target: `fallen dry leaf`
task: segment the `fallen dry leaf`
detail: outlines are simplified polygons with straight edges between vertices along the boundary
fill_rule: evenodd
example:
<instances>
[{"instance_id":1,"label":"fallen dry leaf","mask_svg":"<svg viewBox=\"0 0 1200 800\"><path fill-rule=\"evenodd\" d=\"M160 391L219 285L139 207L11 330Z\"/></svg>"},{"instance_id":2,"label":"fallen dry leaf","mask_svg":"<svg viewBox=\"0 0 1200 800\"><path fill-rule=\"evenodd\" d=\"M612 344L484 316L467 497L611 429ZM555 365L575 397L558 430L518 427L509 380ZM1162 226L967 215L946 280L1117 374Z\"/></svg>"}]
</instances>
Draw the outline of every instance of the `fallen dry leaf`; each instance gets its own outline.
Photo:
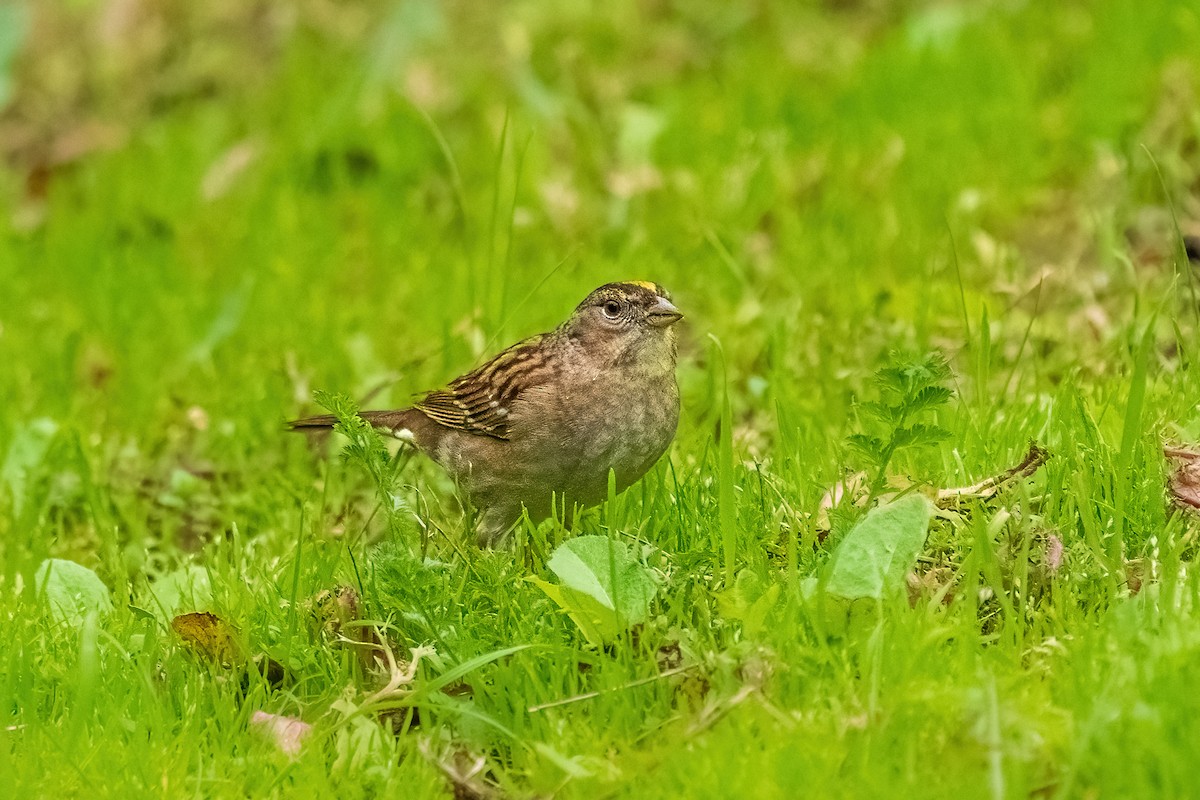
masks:
<instances>
[{"instance_id":1,"label":"fallen dry leaf","mask_svg":"<svg viewBox=\"0 0 1200 800\"><path fill-rule=\"evenodd\" d=\"M305 740L312 730L312 725L308 724L297 718L273 714L259 710L254 712L250 720L250 725L272 739L282 753L294 758L298 755Z\"/></svg>"},{"instance_id":2,"label":"fallen dry leaf","mask_svg":"<svg viewBox=\"0 0 1200 800\"><path fill-rule=\"evenodd\" d=\"M214 614L207 612L194 612L176 616L172 619L171 626L184 642L205 659L223 666L235 666L245 662L245 654L238 640L236 630L230 625Z\"/></svg>"},{"instance_id":3,"label":"fallen dry leaf","mask_svg":"<svg viewBox=\"0 0 1200 800\"><path fill-rule=\"evenodd\" d=\"M210 422L207 412L200 406L196 405L191 405L186 412L186 418L193 428L202 432L208 430Z\"/></svg>"},{"instance_id":4,"label":"fallen dry leaf","mask_svg":"<svg viewBox=\"0 0 1200 800\"><path fill-rule=\"evenodd\" d=\"M608 174L606 182L608 190L619 199L626 200L661 188L663 181L661 173L654 167L648 164L642 164L623 169L614 170Z\"/></svg>"},{"instance_id":5,"label":"fallen dry leaf","mask_svg":"<svg viewBox=\"0 0 1200 800\"><path fill-rule=\"evenodd\" d=\"M280 663L263 654L248 658L235 628L216 615L208 612L195 612L175 616L170 625L183 642L203 659L225 668L251 666L261 674L272 688L279 688L288 678L287 671ZM243 689L247 685L243 675Z\"/></svg>"},{"instance_id":6,"label":"fallen dry leaf","mask_svg":"<svg viewBox=\"0 0 1200 800\"><path fill-rule=\"evenodd\" d=\"M683 665L683 656L681 646L679 641L672 641L659 647L656 652L656 662L660 673L665 671L677 669Z\"/></svg>"},{"instance_id":7,"label":"fallen dry leaf","mask_svg":"<svg viewBox=\"0 0 1200 800\"><path fill-rule=\"evenodd\" d=\"M1168 482L1168 487L1172 500L1181 507L1200 510L1200 451L1183 447L1164 446L1164 455L1179 464L1172 474Z\"/></svg>"},{"instance_id":8,"label":"fallen dry leaf","mask_svg":"<svg viewBox=\"0 0 1200 800\"><path fill-rule=\"evenodd\" d=\"M906 589L909 606L915 608L922 599L933 598L941 605L949 605L957 596L958 577L954 569L945 565L941 565L918 571L912 571L906 574Z\"/></svg>"},{"instance_id":9,"label":"fallen dry leaf","mask_svg":"<svg viewBox=\"0 0 1200 800\"><path fill-rule=\"evenodd\" d=\"M1144 561L1140 558L1126 560L1125 565L1125 582L1131 596L1137 595L1140 591L1146 578Z\"/></svg>"},{"instance_id":10,"label":"fallen dry leaf","mask_svg":"<svg viewBox=\"0 0 1200 800\"><path fill-rule=\"evenodd\" d=\"M1021 462L999 474L970 486L936 490L933 500L941 508L947 508L965 500L988 499L1016 481L1033 475L1050 457L1050 453L1035 442L1030 442L1029 449ZM826 491L819 503L816 519L817 543L824 542L830 531L830 512L846 501L860 506L871 498L868 477L865 472L858 472L837 483ZM881 501L886 501L896 493L910 488L904 478L891 477L888 481L889 492L874 496Z\"/></svg>"},{"instance_id":11,"label":"fallen dry leaf","mask_svg":"<svg viewBox=\"0 0 1200 800\"><path fill-rule=\"evenodd\" d=\"M819 503L817 515L816 526L819 533L818 540L822 541L831 529L830 512L848 498L852 504L858 504L866 499L868 495L868 474L861 470L838 482L825 492Z\"/></svg>"},{"instance_id":12,"label":"fallen dry leaf","mask_svg":"<svg viewBox=\"0 0 1200 800\"><path fill-rule=\"evenodd\" d=\"M344 644L354 648L363 670L369 673L385 668L387 661L384 651L386 647L381 634L375 627L363 622L360 597L352 587L343 585L319 593L309 602L314 623L327 635Z\"/></svg>"}]
</instances>

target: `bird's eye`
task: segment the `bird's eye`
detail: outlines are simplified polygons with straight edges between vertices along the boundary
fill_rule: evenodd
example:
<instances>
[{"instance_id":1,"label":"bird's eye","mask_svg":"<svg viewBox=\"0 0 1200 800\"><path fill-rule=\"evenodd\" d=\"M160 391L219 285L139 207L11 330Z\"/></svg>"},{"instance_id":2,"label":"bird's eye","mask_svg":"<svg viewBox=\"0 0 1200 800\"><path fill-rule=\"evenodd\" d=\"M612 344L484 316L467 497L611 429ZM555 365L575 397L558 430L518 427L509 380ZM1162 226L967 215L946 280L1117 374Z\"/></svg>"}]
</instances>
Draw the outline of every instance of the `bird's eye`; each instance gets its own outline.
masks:
<instances>
[{"instance_id":1,"label":"bird's eye","mask_svg":"<svg viewBox=\"0 0 1200 800\"><path fill-rule=\"evenodd\" d=\"M609 300L601 307L605 316L611 319L617 319L621 311L621 304L617 301L613 300Z\"/></svg>"}]
</instances>

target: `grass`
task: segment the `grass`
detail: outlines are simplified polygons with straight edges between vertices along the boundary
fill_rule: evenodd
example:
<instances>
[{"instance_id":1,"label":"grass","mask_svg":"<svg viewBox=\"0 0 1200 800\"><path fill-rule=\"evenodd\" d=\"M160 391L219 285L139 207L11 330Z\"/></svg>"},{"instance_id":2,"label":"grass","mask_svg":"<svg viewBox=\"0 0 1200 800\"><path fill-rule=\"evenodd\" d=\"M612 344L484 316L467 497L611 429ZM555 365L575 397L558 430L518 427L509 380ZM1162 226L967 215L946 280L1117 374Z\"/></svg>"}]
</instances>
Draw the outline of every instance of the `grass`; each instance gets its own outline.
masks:
<instances>
[{"instance_id":1,"label":"grass","mask_svg":"<svg viewBox=\"0 0 1200 800\"><path fill-rule=\"evenodd\" d=\"M514 797L1195 796L1199 648L1194 516L1171 509L1160 443L1200 441L1196 271L1181 257L1177 227L1200 220L1198 13L1191 3L1102 0L1092 4L517 4L485 9L429 2L368 3L334 13L315 3L253 20L238 4L139 12L130 36L162 15L171 45L154 52L152 36L63 60L69 40L98 13L84 3L42 10L12 68L9 116L53 137L90 116L121 129L114 142L52 169L48 192L30 190L36 157L17 150L2 178L0 357L0 784L29 795L446 796L477 757L484 766L460 791L487 785ZM513 553L473 550L448 480L422 460L400 461L392 511L359 463L283 432L283 420L314 411L312 389L339 391L385 408L447 380L514 339L553 326L596 284L629 277L667 284L688 316L679 371L685 413L670 458L582 525L639 547L663 586L638 632L597 649L528 577L552 580L545 558L569 531L527 528ZM864 510L835 511L827 538L817 525L821 495L850 472L873 467L847 440L873 430L863 404L881 399L873 374L933 350L948 358L954 399L930 413L948 439L894 453L887 473L932 488L967 486L1019 462L1032 438L1053 454L1033 479L934 520L911 587L846 616L806 590ZM404 702L420 714L397 736L366 699L378 688L353 652L313 628L313 596L349 584L404 655L428 645ZM244 678L189 654L167 624L172 614L205 609L236 625L248 651L273 657L290 676L280 689L253 670ZM115 598L112 613L63 621L32 588L37 566L53 556L94 568ZM249 723L255 710L300 717L316 727L293 759ZM439 679L469 685L470 694L433 691Z\"/></svg>"}]
</instances>

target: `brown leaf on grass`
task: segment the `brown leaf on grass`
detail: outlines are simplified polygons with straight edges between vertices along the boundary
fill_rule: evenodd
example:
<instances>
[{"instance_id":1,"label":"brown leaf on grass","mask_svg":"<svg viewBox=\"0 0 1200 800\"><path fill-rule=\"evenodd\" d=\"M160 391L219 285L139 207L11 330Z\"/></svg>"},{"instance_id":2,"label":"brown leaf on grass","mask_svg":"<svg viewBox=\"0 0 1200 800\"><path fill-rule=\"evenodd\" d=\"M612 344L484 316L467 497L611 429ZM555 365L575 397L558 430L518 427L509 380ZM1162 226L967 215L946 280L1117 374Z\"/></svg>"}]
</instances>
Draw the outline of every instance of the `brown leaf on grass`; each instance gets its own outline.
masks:
<instances>
[{"instance_id":1,"label":"brown leaf on grass","mask_svg":"<svg viewBox=\"0 0 1200 800\"><path fill-rule=\"evenodd\" d=\"M201 406L193 405L186 410L186 417L188 421L195 430L202 432L208 430L210 423L210 419L206 411Z\"/></svg>"},{"instance_id":2,"label":"brown leaf on grass","mask_svg":"<svg viewBox=\"0 0 1200 800\"><path fill-rule=\"evenodd\" d=\"M641 164L623 169L613 170L607 177L606 184L610 193L622 200L628 200L639 195L645 194L658 189L663 185L662 175L656 168L648 164Z\"/></svg>"},{"instance_id":3,"label":"brown leaf on grass","mask_svg":"<svg viewBox=\"0 0 1200 800\"><path fill-rule=\"evenodd\" d=\"M866 472L859 471L838 482L828 489L822 497L819 503L816 522L816 528L818 532L818 542L823 542L831 529L830 512L847 500L851 503L857 505L866 500L868 493L868 477Z\"/></svg>"},{"instance_id":4,"label":"brown leaf on grass","mask_svg":"<svg viewBox=\"0 0 1200 800\"><path fill-rule=\"evenodd\" d=\"M171 626L185 644L204 659L222 666L230 667L243 664L246 660L245 654L238 638L236 629L214 614L207 612L194 612L176 616L172 619Z\"/></svg>"},{"instance_id":5,"label":"brown leaf on grass","mask_svg":"<svg viewBox=\"0 0 1200 800\"><path fill-rule=\"evenodd\" d=\"M0 117L0 151L15 170L23 173L23 195L12 215L12 224L20 230L33 230L40 226L45 217L47 196L52 182L63 172L92 154L119 149L128 137L127 132L123 127L95 120L86 120L66 125L52 132L35 125L25 125Z\"/></svg>"},{"instance_id":6,"label":"brown leaf on grass","mask_svg":"<svg viewBox=\"0 0 1200 800\"><path fill-rule=\"evenodd\" d=\"M250 720L250 726L258 730L271 739L284 754L293 758L298 756L304 741L312 731L312 725L308 724L297 718L273 714L259 710L254 712Z\"/></svg>"},{"instance_id":7,"label":"brown leaf on grass","mask_svg":"<svg viewBox=\"0 0 1200 800\"><path fill-rule=\"evenodd\" d=\"M954 569L947 565L940 565L906 573L906 589L909 606L915 608L923 599L933 598L941 605L949 605L957 596L958 576Z\"/></svg>"},{"instance_id":8,"label":"brown leaf on grass","mask_svg":"<svg viewBox=\"0 0 1200 800\"><path fill-rule=\"evenodd\" d=\"M455 800L495 800L503 796L499 789L485 780L488 775L487 762L485 756L473 754L460 746L453 746L439 754L434 752L429 740L423 740L420 744L420 752L427 760L441 771L451 785Z\"/></svg>"},{"instance_id":9,"label":"brown leaf on grass","mask_svg":"<svg viewBox=\"0 0 1200 800\"><path fill-rule=\"evenodd\" d=\"M677 669L683 665L683 656L680 642L676 640L667 643L659 647L656 651L656 662L660 673Z\"/></svg>"},{"instance_id":10,"label":"brown leaf on grass","mask_svg":"<svg viewBox=\"0 0 1200 800\"><path fill-rule=\"evenodd\" d=\"M264 677L272 688L279 688L287 679L287 671L280 663L263 654L248 658L236 628L214 614L207 612L193 612L176 616L172 619L171 626L185 644L202 659L222 667L231 669L250 666ZM249 674L243 673L243 689L248 686L246 679Z\"/></svg>"},{"instance_id":11,"label":"brown leaf on grass","mask_svg":"<svg viewBox=\"0 0 1200 800\"><path fill-rule=\"evenodd\" d=\"M48 167L55 168L75 163L95 153L119 149L130 135L124 126L93 119L83 121L62 131L50 142L46 152L46 162Z\"/></svg>"},{"instance_id":12,"label":"brown leaf on grass","mask_svg":"<svg viewBox=\"0 0 1200 800\"><path fill-rule=\"evenodd\" d=\"M364 671L368 673L382 670L388 664L385 652L387 646L376 628L363 622L360 597L352 587L342 585L319 593L311 600L311 612L314 622L328 635L353 648Z\"/></svg>"},{"instance_id":13,"label":"brown leaf on grass","mask_svg":"<svg viewBox=\"0 0 1200 800\"><path fill-rule=\"evenodd\" d=\"M257 671L266 679L268 686L272 689L279 689L284 683L289 681L289 675L286 669L277 661L263 654L253 657L253 662Z\"/></svg>"},{"instance_id":14,"label":"brown leaf on grass","mask_svg":"<svg viewBox=\"0 0 1200 800\"><path fill-rule=\"evenodd\" d=\"M1168 488L1173 502L1180 507L1200 511L1200 451L1183 447L1164 446L1164 455L1178 464L1168 481Z\"/></svg>"},{"instance_id":15,"label":"brown leaf on grass","mask_svg":"<svg viewBox=\"0 0 1200 800\"><path fill-rule=\"evenodd\" d=\"M1125 560L1125 582L1131 596L1139 594L1145 579L1145 563L1141 558Z\"/></svg>"},{"instance_id":16,"label":"brown leaf on grass","mask_svg":"<svg viewBox=\"0 0 1200 800\"><path fill-rule=\"evenodd\" d=\"M689 663L679 640L672 640L660 646L655 652L656 662L660 676L670 678L676 695L685 707L696 709L701 707L711 688L711 685L704 671L704 665L695 662Z\"/></svg>"}]
</instances>

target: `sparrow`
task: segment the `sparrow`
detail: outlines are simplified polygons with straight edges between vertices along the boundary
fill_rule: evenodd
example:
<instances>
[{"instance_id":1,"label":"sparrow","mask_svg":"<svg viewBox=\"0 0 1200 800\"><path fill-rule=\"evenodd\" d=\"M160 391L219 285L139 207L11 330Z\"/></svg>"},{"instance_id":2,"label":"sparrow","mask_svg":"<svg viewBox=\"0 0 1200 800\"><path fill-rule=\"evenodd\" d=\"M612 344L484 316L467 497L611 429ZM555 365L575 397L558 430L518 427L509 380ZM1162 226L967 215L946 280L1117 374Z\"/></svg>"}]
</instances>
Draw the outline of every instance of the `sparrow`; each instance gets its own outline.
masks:
<instances>
[{"instance_id":1,"label":"sparrow","mask_svg":"<svg viewBox=\"0 0 1200 800\"><path fill-rule=\"evenodd\" d=\"M409 408L359 412L377 430L410 444L444 468L477 511L476 540L481 547L505 546L524 511L534 523L558 511L569 526L575 508L591 507L607 499L610 471L619 493L637 481L662 457L674 438L681 408L675 371L677 354L675 325L683 316L661 284L634 281L606 284L592 291L558 328L518 342L478 368L425 395ZM338 420L326 414L290 422L292 430L330 429Z\"/></svg>"}]
</instances>

